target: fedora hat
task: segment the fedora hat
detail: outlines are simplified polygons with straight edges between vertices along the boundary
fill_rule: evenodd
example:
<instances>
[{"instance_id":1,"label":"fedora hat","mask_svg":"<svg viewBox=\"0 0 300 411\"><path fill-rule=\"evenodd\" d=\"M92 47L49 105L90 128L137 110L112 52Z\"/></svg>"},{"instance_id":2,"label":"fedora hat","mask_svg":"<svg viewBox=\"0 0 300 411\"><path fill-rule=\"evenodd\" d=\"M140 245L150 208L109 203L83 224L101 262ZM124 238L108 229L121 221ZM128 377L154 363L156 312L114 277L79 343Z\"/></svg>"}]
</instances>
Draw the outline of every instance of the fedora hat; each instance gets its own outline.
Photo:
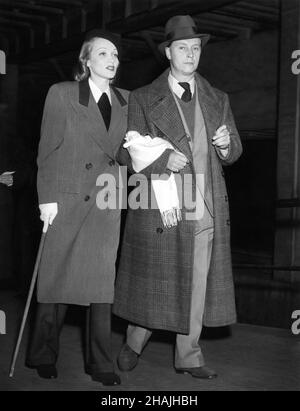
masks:
<instances>
[{"instance_id":1,"label":"fedora hat","mask_svg":"<svg viewBox=\"0 0 300 411\"><path fill-rule=\"evenodd\" d=\"M180 15L170 18L167 22L165 28L165 40L161 43L160 43L158 47L159 51L163 54L165 53L165 47L168 47L173 41L186 39L197 38L201 38L202 44L202 48L206 44L210 37L210 34L199 33L198 29L194 21L191 16L187 15Z\"/></svg>"}]
</instances>

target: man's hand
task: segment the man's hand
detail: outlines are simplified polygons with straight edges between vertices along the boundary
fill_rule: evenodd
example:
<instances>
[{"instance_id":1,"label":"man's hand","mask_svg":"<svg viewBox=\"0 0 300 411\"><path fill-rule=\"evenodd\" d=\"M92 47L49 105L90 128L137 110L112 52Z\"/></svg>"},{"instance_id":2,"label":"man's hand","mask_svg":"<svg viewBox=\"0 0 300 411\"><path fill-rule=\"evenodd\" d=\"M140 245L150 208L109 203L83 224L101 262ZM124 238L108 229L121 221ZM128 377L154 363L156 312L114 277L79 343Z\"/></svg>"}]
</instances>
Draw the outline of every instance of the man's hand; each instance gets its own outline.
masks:
<instances>
[{"instance_id":1,"label":"man's hand","mask_svg":"<svg viewBox=\"0 0 300 411\"><path fill-rule=\"evenodd\" d=\"M184 154L173 151L170 155L169 158L167 165L167 168L172 171L175 172L177 172L181 170L185 167L188 162L188 160Z\"/></svg>"},{"instance_id":2,"label":"man's hand","mask_svg":"<svg viewBox=\"0 0 300 411\"><path fill-rule=\"evenodd\" d=\"M12 186L14 181L13 180L13 173L11 172L6 172L0 175L0 183L6 185L7 187L11 187Z\"/></svg>"},{"instance_id":3,"label":"man's hand","mask_svg":"<svg viewBox=\"0 0 300 411\"><path fill-rule=\"evenodd\" d=\"M221 155L225 158L228 156L229 149L230 143L230 129L228 129L226 125L224 125L217 129L215 134L213 138L213 145L220 150Z\"/></svg>"},{"instance_id":4,"label":"man's hand","mask_svg":"<svg viewBox=\"0 0 300 411\"><path fill-rule=\"evenodd\" d=\"M40 219L44 222L43 231L45 233L47 232L48 228L48 226L52 224L58 212L58 204L56 203L49 203L45 204L41 204L39 205L40 211L41 212Z\"/></svg>"}]
</instances>

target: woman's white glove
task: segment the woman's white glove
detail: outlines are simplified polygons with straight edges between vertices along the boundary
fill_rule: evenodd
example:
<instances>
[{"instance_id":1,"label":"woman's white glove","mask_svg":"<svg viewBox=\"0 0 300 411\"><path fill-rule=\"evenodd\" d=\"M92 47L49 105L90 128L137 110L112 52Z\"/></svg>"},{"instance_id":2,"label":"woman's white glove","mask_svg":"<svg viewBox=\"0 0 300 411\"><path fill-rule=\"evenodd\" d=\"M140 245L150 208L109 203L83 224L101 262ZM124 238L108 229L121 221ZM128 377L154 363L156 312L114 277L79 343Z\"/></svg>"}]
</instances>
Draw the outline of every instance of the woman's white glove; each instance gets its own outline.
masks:
<instances>
[{"instance_id":1,"label":"woman's white glove","mask_svg":"<svg viewBox=\"0 0 300 411\"><path fill-rule=\"evenodd\" d=\"M45 233L47 232L48 228L48 226L52 224L58 212L58 204L56 203L48 203L46 204L41 204L39 205L40 213L40 219L44 222L43 231Z\"/></svg>"}]
</instances>

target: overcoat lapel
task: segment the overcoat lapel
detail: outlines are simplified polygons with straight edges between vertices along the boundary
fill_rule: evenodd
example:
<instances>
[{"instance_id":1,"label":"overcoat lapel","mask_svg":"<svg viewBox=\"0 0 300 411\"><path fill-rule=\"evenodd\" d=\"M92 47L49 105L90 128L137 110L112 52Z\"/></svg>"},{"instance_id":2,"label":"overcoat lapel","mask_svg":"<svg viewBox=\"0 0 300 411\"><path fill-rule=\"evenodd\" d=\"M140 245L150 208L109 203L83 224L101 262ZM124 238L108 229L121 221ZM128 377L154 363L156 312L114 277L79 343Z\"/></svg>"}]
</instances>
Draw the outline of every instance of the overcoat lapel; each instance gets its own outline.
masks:
<instances>
[{"instance_id":1,"label":"overcoat lapel","mask_svg":"<svg viewBox=\"0 0 300 411\"><path fill-rule=\"evenodd\" d=\"M192 155L182 121L181 120L174 98L169 88L168 81L168 69L153 83L155 97L153 98L153 102L151 103L149 116L158 129L162 131L163 133L173 145L189 159L192 160Z\"/></svg>"},{"instance_id":2,"label":"overcoat lapel","mask_svg":"<svg viewBox=\"0 0 300 411\"><path fill-rule=\"evenodd\" d=\"M92 95L91 96L89 85L87 80L83 80L85 81L79 82L79 103L80 111L86 119L88 125L87 129L88 133L93 139L100 147L103 151L111 157L113 157L113 147L111 142L104 122L102 116L96 103Z\"/></svg>"},{"instance_id":3,"label":"overcoat lapel","mask_svg":"<svg viewBox=\"0 0 300 411\"><path fill-rule=\"evenodd\" d=\"M114 153L119 149L120 143L120 130L123 124L127 124L125 111L122 107L121 103L116 95L114 87L111 87L112 110L111 117L110 127L108 132L109 136L108 137L110 141L112 149ZM124 136L125 138L126 127L124 129Z\"/></svg>"},{"instance_id":4,"label":"overcoat lapel","mask_svg":"<svg viewBox=\"0 0 300 411\"><path fill-rule=\"evenodd\" d=\"M212 97L211 91L202 81L200 76L196 74L196 82L198 89L198 97L200 105L203 115L207 133L208 137L208 142L211 146L212 138L214 135L217 128L221 126L219 117L220 109L218 101Z\"/></svg>"},{"instance_id":5,"label":"overcoat lapel","mask_svg":"<svg viewBox=\"0 0 300 411\"><path fill-rule=\"evenodd\" d=\"M203 116L206 129L208 144L209 155L208 158L208 170L211 170L214 163L216 159L216 151L212 143L212 139L215 134L217 128L218 128L222 125L220 115L221 109L218 100L212 96L212 92L209 87L205 85L200 76L196 74L196 82L198 89L198 97ZM212 178L211 173L207 178Z\"/></svg>"}]
</instances>

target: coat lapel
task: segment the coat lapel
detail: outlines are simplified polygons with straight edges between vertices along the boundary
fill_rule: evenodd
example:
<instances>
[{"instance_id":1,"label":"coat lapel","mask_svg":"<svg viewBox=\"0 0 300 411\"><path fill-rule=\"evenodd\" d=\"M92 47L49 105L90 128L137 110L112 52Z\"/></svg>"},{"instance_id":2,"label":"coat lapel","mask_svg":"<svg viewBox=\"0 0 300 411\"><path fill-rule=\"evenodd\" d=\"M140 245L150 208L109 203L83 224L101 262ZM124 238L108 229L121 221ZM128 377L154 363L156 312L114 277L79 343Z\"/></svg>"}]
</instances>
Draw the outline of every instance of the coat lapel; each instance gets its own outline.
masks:
<instances>
[{"instance_id":1,"label":"coat lapel","mask_svg":"<svg viewBox=\"0 0 300 411\"><path fill-rule=\"evenodd\" d=\"M152 103L151 101L149 116L158 129L162 131L167 138L176 148L190 159L192 159L192 155L182 122L173 96L169 88L168 81L168 74L169 70L166 70L153 84L153 89L152 89L154 97Z\"/></svg>"},{"instance_id":2,"label":"coat lapel","mask_svg":"<svg viewBox=\"0 0 300 411\"><path fill-rule=\"evenodd\" d=\"M209 163L208 165L208 169L211 169L212 163L213 165L215 161L217 156L213 145L212 144L212 139L215 134L216 130L222 125L220 116L221 110L218 100L215 98L213 98L213 94L210 86L205 84L205 83L199 75L196 75L196 81L198 89L198 97L203 116L207 134L208 146L209 152L210 154L208 158Z\"/></svg>"},{"instance_id":3,"label":"coat lapel","mask_svg":"<svg viewBox=\"0 0 300 411\"><path fill-rule=\"evenodd\" d=\"M87 80L83 80L85 81L79 82L79 104L81 112L87 120L88 126L88 133L93 139L100 147L103 151L111 157L113 157L113 148L105 125L102 116L96 103L93 97L90 92L90 88Z\"/></svg>"},{"instance_id":4,"label":"coat lapel","mask_svg":"<svg viewBox=\"0 0 300 411\"><path fill-rule=\"evenodd\" d=\"M111 97L112 109L110 126L108 131L109 137L113 152L116 153L120 146L122 138L126 137L125 136L127 121L125 109L123 107L127 106L126 100L120 102L119 96L117 92L114 87L111 87ZM124 129L124 135L122 135L122 129ZM119 139L121 135L121 140Z\"/></svg>"},{"instance_id":5,"label":"coat lapel","mask_svg":"<svg viewBox=\"0 0 300 411\"><path fill-rule=\"evenodd\" d=\"M219 117L220 109L218 101L214 98L210 89L203 81L200 76L196 74L196 82L198 89L198 96L199 102L203 115L207 133L209 141L211 141L214 135L217 128L221 126Z\"/></svg>"}]
</instances>

